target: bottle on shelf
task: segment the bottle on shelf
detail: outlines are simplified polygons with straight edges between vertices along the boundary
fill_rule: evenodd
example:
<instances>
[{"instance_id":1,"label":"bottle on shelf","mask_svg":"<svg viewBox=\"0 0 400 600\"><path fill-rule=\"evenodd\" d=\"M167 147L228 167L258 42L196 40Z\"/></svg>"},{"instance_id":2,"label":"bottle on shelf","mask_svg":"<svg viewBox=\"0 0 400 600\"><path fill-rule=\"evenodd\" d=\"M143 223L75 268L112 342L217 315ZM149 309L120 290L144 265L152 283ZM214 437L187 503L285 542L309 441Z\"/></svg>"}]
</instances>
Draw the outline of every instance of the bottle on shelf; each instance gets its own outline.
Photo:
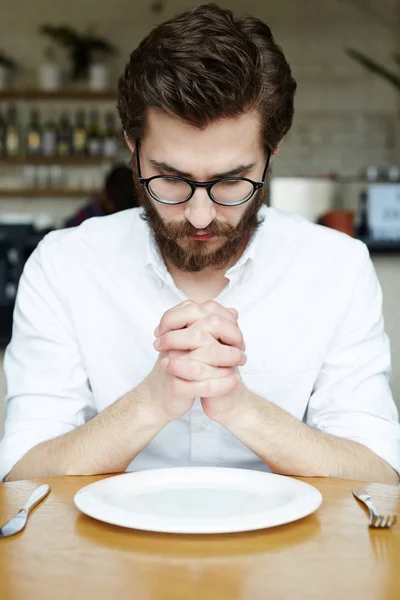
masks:
<instances>
[{"instance_id":1,"label":"bottle on shelf","mask_svg":"<svg viewBox=\"0 0 400 600\"><path fill-rule=\"evenodd\" d=\"M115 120L114 114L111 112L107 112L105 119L105 133L103 143L103 155L107 157L116 157L118 150L118 142L116 133Z\"/></svg>"},{"instance_id":2,"label":"bottle on shelf","mask_svg":"<svg viewBox=\"0 0 400 600\"><path fill-rule=\"evenodd\" d=\"M399 183L400 181L400 167L396 165L393 165L389 168L388 173L388 179L390 183Z\"/></svg>"},{"instance_id":3,"label":"bottle on shelf","mask_svg":"<svg viewBox=\"0 0 400 600\"><path fill-rule=\"evenodd\" d=\"M4 155L6 152L6 124L3 113L1 111L0 114L0 156Z\"/></svg>"},{"instance_id":4,"label":"bottle on shelf","mask_svg":"<svg viewBox=\"0 0 400 600\"><path fill-rule=\"evenodd\" d=\"M86 153L87 139L87 133L85 119L85 114L83 110L78 110L76 114L76 119L72 134L72 150L73 154L78 155L83 155Z\"/></svg>"},{"instance_id":5,"label":"bottle on shelf","mask_svg":"<svg viewBox=\"0 0 400 600\"><path fill-rule=\"evenodd\" d=\"M376 183L381 181L382 179L382 174L381 169L373 165L369 165L371 166L368 166L365 173L365 177L368 183Z\"/></svg>"},{"instance_id":6,"label":"bottle on shelf","mask_svg":"<svg viewBox=\"0 0 400 600\"><path fill-rule=\"evenodd\" d=\"M46 120L43 126L42 135L42 152L44 156L55 156L57 152L57 128L56 123L52 114L51 113Z\"/></svg>"},{"instance_id":7,"label":"bottle on shelf","mask_svg":"<svg viewBox=\"0 0 400 600\"><path fill-rule=\"evenodd\" d=\"M6 154L9 156L16 156L20 155L22 149L21 146L21 139L19 123L17 110L15 105L10 105L7 112L5 131L5 144Z\"/></svg>"},{"instance_id":8,"label":"bottle on shelf","mask_svg":"<svg viewBox=\"0 0 400 600\"><path fill-rule=\"evenodd\" d=\"M30 118L29 122L27 126L26 133L25 149L27 155L36 155L41 154L42 150L42 135L39 116L39 113L37 109L32 109L30 114Z\"/></svg>"},{"instance_id":9,"label":"bottle on shelf","mask_svg":"<svg viewBox=\"0 0 400 600\"><path fill-rule=\"evenodd\" d=\"M102 153L102 147L103 143L102 134L100 127L99 119L99 115L97 110L93 110L90 114L89 124L87 134L87 154L90 156L100 156Z\"/></svg>"},{"instance_id":10,"label":"bottle on shelf","mask_svg":"<svg viewBox=\"0 0 400 600\"><path fill-rule=\"evenodd\" d=\"M57 143L56 152L58 156L67 156L71 155L72 151L72 141L71 137L72 133L72 129L68 114L66 113L62 113L59 123L57 139Z\"/></svg>"}]
</instances>

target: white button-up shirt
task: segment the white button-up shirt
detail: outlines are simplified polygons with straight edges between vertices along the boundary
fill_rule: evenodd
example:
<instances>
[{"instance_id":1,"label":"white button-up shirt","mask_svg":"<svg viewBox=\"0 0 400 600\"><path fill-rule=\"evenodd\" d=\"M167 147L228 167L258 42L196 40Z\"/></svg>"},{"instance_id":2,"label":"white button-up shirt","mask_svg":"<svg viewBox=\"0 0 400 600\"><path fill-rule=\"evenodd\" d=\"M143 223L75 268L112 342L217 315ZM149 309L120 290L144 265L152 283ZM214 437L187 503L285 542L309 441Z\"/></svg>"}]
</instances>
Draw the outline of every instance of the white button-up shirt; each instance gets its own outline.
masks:
<instances>
[{"instance_id":1,"label":"white button-up shirt","mask_svg":"<svg viewBox=\"0 0 400 600\"><path fill-rule=\"evenodd\" d=\"M244 384L255 393L323 432L361 442L400 472L400 431L396 408L389 389L390 353L381 313L381 290L365 245L344 235L272 209L263 207L264 222L237 263L225 273L229 283L216 299L224 306L236 308L246 344L247 364L240 369ZM5 436L0 445L0 481L26 452L39 443L77 428L136 386L149 374L157 358L153 332L164 312L187 298L176 286L158 252L147 224L140 217L140 209L133 209L107 217L92 218L76 228L48 234L27 262L20 282L14 317L13 337L4 357L7 384ZM131 463L129 469L195 465L230 466L268 470L268 466L226 429L207 418L198 399L188 414L166 426Z\"/></svg>"}]
</instances>

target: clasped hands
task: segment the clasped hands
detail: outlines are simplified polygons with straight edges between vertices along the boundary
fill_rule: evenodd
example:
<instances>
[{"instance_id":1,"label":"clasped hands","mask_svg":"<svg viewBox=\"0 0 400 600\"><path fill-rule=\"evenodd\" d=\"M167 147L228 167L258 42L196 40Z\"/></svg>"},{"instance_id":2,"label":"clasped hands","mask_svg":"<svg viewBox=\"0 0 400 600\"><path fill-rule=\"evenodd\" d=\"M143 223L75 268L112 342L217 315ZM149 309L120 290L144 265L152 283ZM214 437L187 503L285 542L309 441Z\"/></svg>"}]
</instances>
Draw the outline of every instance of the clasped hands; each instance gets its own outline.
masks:
<instances>
[{"instance_id":1,"label":"clasped hands","mask_svg":"<svg viewBox=\"0 0 400 600\"><path fill-rule=\"evenodd\" d=\"M171 399L171 411L184 414L192 405L196 397L200 397L203 409L210 418L219 421L227 414L238 409L245 389L237 368L246 363L245 346L243 336L238 324L238 312L232 308L226 308L214 301L199 303L188 300L165 312L155 332L156 339L153 346L159 353L158 365L168 377L164 382L164 389L168 388Z\"/></svg>"}]
</instances>

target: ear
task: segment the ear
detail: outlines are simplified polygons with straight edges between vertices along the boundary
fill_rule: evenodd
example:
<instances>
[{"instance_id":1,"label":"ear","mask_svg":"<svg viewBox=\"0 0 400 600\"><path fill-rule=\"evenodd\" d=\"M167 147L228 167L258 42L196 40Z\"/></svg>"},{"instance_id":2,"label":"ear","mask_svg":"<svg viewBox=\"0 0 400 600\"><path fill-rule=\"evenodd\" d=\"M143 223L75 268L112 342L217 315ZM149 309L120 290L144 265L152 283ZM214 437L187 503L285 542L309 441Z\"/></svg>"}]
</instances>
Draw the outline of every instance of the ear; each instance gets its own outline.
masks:
<instances>
[{"instance_id":1,"label":"ear","mask_svg":"<svg viewBox=\"0 0 400 600\"><path fill-rule=\"evenodd\" d=\"M124 137L127 145L130 151L133 153L135 152L135 143L131 141L128 137L127 133L124 130Z\"/></svg>"},{"instance_id":2,"label":"ear","mask_svg":"<svg viewBox=\"0 0 400 600\"><path fill-rule=\"evenodd\" d=\"M277 155L278 153L284 138L282 138L273 152L272 155Z\"/></svg>"}]
</instances>

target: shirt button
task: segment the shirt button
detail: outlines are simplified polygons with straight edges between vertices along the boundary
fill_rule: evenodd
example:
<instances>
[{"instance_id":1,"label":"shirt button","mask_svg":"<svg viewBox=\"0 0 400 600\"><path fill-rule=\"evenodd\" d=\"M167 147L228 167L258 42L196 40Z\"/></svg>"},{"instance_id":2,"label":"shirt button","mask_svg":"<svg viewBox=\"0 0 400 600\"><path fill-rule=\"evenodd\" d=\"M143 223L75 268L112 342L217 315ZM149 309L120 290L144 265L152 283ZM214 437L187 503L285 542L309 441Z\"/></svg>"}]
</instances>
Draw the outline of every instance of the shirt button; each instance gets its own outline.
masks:
<instances>
[{"instance_id":1,"label":"shirt button","mask_svg":"<svg viewBox=\"0 0 400 600\"><path fill-rule=\"evenodd\" d=\"M200 427L200 429L204 431L208 429L209 427L209 426L207 422L203 422Z\"/></svg>"}]
</instances>

